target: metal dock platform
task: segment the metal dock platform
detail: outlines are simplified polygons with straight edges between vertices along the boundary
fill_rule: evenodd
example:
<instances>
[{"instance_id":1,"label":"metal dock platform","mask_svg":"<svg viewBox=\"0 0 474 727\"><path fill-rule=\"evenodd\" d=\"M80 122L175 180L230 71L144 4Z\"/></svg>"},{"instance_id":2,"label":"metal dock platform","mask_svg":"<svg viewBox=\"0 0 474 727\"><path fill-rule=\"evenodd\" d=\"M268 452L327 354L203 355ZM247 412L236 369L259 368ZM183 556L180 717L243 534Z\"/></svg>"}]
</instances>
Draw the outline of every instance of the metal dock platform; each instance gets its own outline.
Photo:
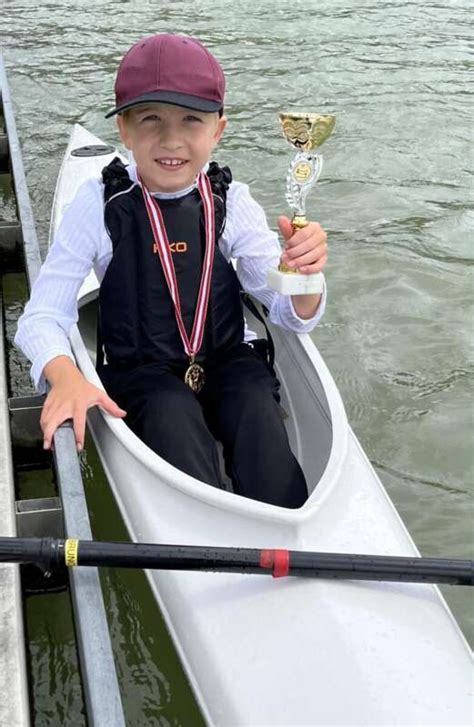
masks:
<instances>
[{"instance_id":1,"label":"metal dock platform","mask_svg":"<svg viewBox=\"0 0 474 727\"><path fill-rule=\"evenodd\" d=\"M0 563L0 726L15 725L19 727L30 724L30 719L24 635L23 612L19 565ZM17 535L15 512L15 496L8 395L8 377L5 341L5 326L3 308L3 284L0 288L0 310L2 333L0 337L0 534L12 536ZM14 263L21 235L20 220L8 219L12 216L6 213L5 206L6 188L13 184L8 120L11 114L11 106L5 74L0 58L0 192L0 268L2 275L18 266ZM12 150L16 153L13 139Z\"/></svg>"},{"instance_id":2,"label":"metal dock platform","mask_svg":"<svg viewBox=\"0 0 474 727\"><path fill-rule=\"evenodd\" d=\"M18 565L1 563L0 568L0 726L14 725L20 727L29 724L29 708L24 641L23 614L19 569ZM9 420L7 381L5 362L5 351L3 335L0 339L0 523L0 534L11 536L16 535L14 486Z\"/></svg>"},{"instance_id":3,"label":"metal dock platform","mask_svg":"<svg viewBox=\"0 0 474 727\"><path fill-rule=\"evenodd\" d=\"M22 275L29 290L40 271L41 257L28 193L5 68L0 54L0 312L1 326L0 347L0 536L27 536L62 535L90 540L92 536L73 432L67 422L56 432L54 443L54 460L49 453L43 453L39 420L43 397L32 395L31 391L13 391L5 322L4 289L9 275ZM123 727L125 721L97 568L74 568L69 575L69 579L86 716L88 725ZM22 727L31 724L30 696L31 688L26 655L22 583L19 566L0 562L0 727ZM35 469L39 461L53 470L58 492L56 497L17 500L15 492L16 472L18 468Z\"/></svg>"}]
</instances>

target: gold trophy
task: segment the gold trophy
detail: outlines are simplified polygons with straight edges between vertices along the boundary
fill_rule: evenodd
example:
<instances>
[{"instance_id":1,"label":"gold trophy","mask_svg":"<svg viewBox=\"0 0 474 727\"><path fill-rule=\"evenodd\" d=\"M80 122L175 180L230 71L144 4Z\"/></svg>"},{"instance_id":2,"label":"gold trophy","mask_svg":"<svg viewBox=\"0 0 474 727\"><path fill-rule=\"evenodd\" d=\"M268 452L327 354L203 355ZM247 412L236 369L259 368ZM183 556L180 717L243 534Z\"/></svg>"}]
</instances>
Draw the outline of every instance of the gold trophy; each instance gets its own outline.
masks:
<instances>
[{"instance_id":1,"label":"gold trophy","mask_svg":"<svg viewBox=\"0 0 474 727\"><path fill-rule=\"evenodd\" d=\"M323 160L322 155L313 152L322 145L333 132L336 116L302 112L279 113L279 119L283 134L287 140L297 151L290 165L286 181L286 199L294 212L291 222L295 230L305 227L308 223L305 214L305 201L310 188L315 184L321 173ZM285 295L319 294L323 289L323 275L319 273L307 275L290 268L281 262L278 269L270 269L267 274L267 283L269 287Z\"/></svg>"}]
</instances>

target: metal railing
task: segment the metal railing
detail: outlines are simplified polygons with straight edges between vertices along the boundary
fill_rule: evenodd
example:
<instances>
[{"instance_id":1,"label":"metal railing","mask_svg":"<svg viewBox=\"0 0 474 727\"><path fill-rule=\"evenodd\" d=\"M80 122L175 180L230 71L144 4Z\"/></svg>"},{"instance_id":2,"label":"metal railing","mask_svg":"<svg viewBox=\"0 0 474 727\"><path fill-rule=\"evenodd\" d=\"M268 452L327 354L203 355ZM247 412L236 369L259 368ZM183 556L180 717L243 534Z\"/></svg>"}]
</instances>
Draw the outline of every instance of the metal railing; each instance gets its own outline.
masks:
<instances>
[{"instance_id":1,"label":"metal railing","mask_svg":"<svg viewBox=\"0 0 474 727\"><path fill-rule=\"evenodd\" d=\"M81 673L85 698L88 723L100 727L111 725L118 727L125 725L125 721L98 571L96 568L75 568L69 573ZM12 173L18 215L20 236L13 234L8 253L25 274L30 290L38 275L41 265L41 257L25 175L4 63L0 53L0 91L6 130L0 151L4 154L6 149ZM58 429L54 439L54 464L63 514L65 536L72 538L92 539L91 529L74 436L71 428L67 423ZM15 401L12 401L11 410L15 410ZM32 410L31 417L39 416Z\"/></svg>"}]
</instances>

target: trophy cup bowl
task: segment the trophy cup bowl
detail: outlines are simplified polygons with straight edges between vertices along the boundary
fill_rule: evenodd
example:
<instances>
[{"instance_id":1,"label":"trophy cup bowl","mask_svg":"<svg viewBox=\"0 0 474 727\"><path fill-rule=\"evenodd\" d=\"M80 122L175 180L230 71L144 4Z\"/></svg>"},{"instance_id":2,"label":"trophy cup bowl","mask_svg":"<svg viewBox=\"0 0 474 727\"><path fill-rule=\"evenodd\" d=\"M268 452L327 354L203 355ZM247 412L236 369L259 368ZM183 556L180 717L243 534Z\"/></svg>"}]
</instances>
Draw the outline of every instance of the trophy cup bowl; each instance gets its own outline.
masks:
<instances>
[{"instance_id":1,"label":"trophy cup bowl","mask_svg":"<svg viewBox=\"0 0 474 727\"><path fill-rule=\"evenodd\" d=\"M315 152L327 139L333 131L336 119L334 115L325 115L307 112L283 112L278 115L282 131L289 144L297 151L290 164L286 180L286 199L293 211L292 224L295 231L309 224L305 213L305 203L308 192L318 179L322 170L322 155ZM273 289L286 295L317 294L322 293L324 277L321 273L306 275L281 263L277 269L269 269L267 276L267 284Z\"/></svg>"}]
</instances>

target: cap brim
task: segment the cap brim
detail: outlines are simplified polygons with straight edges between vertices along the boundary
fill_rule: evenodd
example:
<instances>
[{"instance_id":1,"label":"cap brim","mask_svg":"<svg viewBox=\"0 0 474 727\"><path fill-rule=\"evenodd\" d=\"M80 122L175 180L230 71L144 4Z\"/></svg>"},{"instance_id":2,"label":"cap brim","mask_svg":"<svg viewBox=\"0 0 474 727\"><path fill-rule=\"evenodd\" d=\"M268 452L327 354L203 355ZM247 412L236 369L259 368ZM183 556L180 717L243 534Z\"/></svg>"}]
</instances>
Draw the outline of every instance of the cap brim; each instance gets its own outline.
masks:
<instances>
[{"instance_id":1,"label":"cap brim","mask_svg":"<svg viewBox=\"0 0 474 727\"><path fill-rule=\"evenodd\" d=\"M168 91L159 91L143 95L117 107L105 115L105 118L109 118L115 115L135 106L147 103L156 102L168 103L203 112L212 112L219 111L223 106L222 102L204 99L191 95Z\"/></svg>"}]
</instances>

